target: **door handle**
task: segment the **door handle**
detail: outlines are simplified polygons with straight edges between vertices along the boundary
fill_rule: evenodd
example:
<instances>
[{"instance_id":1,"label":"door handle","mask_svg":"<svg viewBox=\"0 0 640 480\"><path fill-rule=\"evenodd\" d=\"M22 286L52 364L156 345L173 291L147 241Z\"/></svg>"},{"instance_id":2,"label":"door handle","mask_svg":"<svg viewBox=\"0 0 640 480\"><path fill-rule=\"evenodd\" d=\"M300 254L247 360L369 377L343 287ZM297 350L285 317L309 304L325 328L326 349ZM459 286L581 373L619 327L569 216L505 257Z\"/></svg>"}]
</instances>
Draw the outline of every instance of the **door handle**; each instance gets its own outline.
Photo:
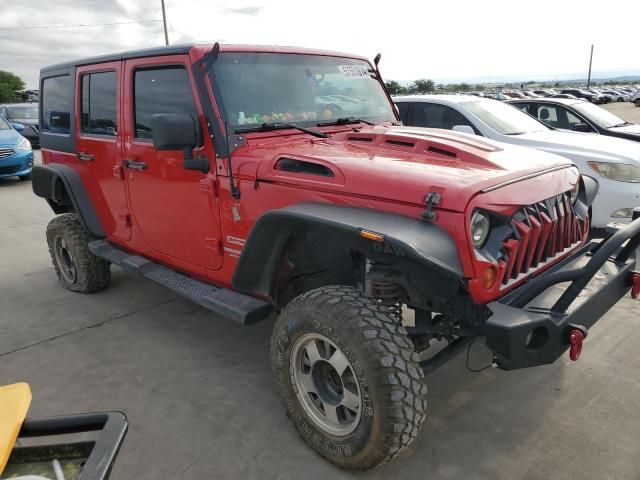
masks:
<instances>
[{"instance_id":1,"label":"door handle","mask_svg":"<svg viewBox=\"0 0 640 480\"><path fill-rule=\"evenodd\" d=\"M78 160L85 161L93 161L94 159L94 155L89 153L83 152L78 152L77 155Z\"/></svg>"},{"instance_id":2,"label":"door handle","mask_svg":"<svg viewBox=\"0 0 640 480\"><path fill-rule=\"evenodd\" d=\"M128 160L124 160L122 165L126 168L141 170L145 170L148 166L146 162L141 162Z\"/></svg>"}]
</instances>

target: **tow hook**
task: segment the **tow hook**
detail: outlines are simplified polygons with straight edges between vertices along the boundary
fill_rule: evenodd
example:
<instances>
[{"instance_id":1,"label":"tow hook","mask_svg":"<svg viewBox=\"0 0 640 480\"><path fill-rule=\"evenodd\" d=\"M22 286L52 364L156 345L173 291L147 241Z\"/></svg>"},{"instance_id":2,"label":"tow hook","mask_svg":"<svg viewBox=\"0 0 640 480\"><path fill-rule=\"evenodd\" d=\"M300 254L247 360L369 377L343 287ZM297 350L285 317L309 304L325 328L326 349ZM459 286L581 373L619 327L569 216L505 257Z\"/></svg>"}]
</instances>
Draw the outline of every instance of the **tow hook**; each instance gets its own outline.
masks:
<instances>
[{"instance_id":1,"label":"tow hook","mask_svg":"<svg viewBox=\"0 0 640 480\"><path fill-rule=\"evenodd\" d=\"M577 361L580 357L582 351L584 339L586 338L586 329L583 327L573 327L569 332L569 339L570 349L569 354L571 361Z\"/></svg>"},{"instance_id":2,"label":"tow hook","mask_svg":"<svg viewBox=\"0 0 640 480\"><path fill-rule=\"evenodd\" d=\"M632 285L631 296L633 299L637 299L640 294L640 272L636 271L635 271L631 273L631 283Z\"/></svg>"}]
</instances>

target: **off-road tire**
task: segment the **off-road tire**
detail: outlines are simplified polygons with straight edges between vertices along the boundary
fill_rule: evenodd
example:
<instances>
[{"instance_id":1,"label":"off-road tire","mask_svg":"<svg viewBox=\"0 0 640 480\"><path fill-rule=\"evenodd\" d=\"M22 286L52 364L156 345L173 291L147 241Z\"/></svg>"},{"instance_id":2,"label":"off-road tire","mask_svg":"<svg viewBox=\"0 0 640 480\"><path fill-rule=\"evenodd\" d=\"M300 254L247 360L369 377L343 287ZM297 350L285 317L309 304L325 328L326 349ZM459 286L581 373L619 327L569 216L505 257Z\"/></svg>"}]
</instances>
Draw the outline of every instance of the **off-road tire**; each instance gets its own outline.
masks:
<instances>
[{"instance_id":1,"label":"off-road tire","mask_svg":"<svg viewBox=\"0 0 640 480\"><path fill-rule=\"evenodd\" d=\"M84 228L76 214L62 214L51 220L46 229L46 236L50 254L59 281L63 287L71 291L85 293L93 293L107 288L110 284L111 277L110 272L110 263L93 255L88 248L88 244L91 239L88 233ZM63 272L64 266L59 263L59 255L56 255L57 242L64 242L65 249L74 269L74 275Z\"/></svg>"},{"instance_id":2,"label":"off-road tire","mask_svg":"<svg viewBox=\"0 0 640 480\"><path fill-rule=\"evenodd\" d=\"M403 326L387 309L374 300L366 297L359 290L346 286L328 286L307 292L295 298L285 307L275 323L271 340L271 361L276 386L288 416L303 439L319 454L340 467L359 470L367 469L389 461L404 451L415 439L426 416L426 399L427 389L419 360ZM330 434L308 415L298 397L291 357L293 348L304 337L309 335L326 337L342 351L351 364L360 389L361 413L357 426L353 432L339 437Z\"/></svg>"}]
</instances>

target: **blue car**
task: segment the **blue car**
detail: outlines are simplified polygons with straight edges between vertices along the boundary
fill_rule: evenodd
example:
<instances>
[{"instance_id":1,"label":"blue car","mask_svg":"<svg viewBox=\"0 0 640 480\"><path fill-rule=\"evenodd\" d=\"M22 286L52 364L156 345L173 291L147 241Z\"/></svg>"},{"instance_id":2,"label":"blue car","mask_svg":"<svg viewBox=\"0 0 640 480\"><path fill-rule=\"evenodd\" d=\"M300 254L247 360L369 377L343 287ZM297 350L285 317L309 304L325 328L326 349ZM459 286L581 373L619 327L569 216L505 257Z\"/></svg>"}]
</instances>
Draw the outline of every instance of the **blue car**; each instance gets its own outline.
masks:
<instances>
[{"instance_id":1,"label":"blue car","mask_svg":"<svg viewBox=\"0 0 640 480\"><path fill-rule=\"evenodd\" d=\"M16 176L21 180L29 180L31 177L31 172L33 164L33 152L30 142L16 131L23 125L15 124L10 124L4 117L0 116L0 177Z\"/></svg>"}]
</instances>

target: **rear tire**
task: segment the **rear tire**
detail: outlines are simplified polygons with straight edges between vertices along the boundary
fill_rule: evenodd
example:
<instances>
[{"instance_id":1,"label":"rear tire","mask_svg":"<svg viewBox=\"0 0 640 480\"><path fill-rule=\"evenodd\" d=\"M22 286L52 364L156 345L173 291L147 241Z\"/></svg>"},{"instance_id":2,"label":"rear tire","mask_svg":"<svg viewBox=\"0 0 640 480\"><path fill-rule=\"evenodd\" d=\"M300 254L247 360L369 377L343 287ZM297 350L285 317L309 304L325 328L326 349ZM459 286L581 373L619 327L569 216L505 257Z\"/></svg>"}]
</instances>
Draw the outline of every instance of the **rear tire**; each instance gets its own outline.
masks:
<instances>
[{"instance_id":1,"label":"rear tire","mask_svg":"<svg viewBox=\"0 0 640 480\"><path fill-rule=\"evenodd\" d=\"M93 293L104 289L110 285L110 264L92 254L88 248L88 244L91 239L88 233L81 224L79 217L75 214L64 214L56 217L48 224L46 234L49 250L58 279L62 286L71 291L85 293Z\"/></svg>"},{"instance_id":2,"label":"rear tire","mask_svg":"<svg viewBox=\"0 0 640 480\"><path fill-rule=\"evenodd\" d=\"M271 340L271 362L277 389L288 416L303 439L319 454L340 467L362 470L387 462L403 452L415 439L426 416L426 387L419 359L402 325L387 309L352 287L342 286L329 286L310 291L297 297L286 306L276 321Z\"/></svg>"},{"instance_id":3,"label":"rear tire","mask_svg":"<svg viewBox=\"0 0 640 480\"><path fill-rule=\"evenodd\" d=\"M640 98L639 98L635 100L634 103L636 107L640 107Z\"/></svg>"}]
</instances>

